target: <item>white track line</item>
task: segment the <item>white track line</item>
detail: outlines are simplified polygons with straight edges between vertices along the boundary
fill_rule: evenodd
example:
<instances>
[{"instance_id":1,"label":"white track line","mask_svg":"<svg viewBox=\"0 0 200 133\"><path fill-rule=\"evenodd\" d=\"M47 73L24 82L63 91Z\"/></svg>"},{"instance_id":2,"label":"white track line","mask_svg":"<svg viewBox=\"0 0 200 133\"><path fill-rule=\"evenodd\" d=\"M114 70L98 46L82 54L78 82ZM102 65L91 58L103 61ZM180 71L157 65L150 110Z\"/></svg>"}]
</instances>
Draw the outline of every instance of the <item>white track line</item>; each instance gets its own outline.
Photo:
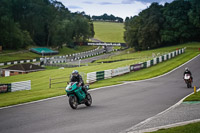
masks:
<instances>
[{"instance_id":1,"label":"white track line","mask_svg":"<svg viewBox=\"0 0 200 133\"><path fill-rule=\"evenodd\" d=\"M185 99L191 95L195 93L193 91L192 93L188 95L183 98L178 102L172 106L165 110L152 117L149 118L137 124L130 128L125 130L126 133L127 131L129 133L129 130L130 132L131 133L132 133L130 130L133 130L138 127L143 125L156 118L159 117L159 116L169 112L170 111L182 103L184 100ZM198 93L200 91L200 87L197 91Z\"/></svg>"},{"instance_id":2,"label":"white track line","mask_svg":"<svg viewBox=\"0 0 200 133\"><path fill-rule=\"evenodd\" d=\"M94 89L88 90L90 91L94 91L98 90L112 87L121 86L125 84L140 82L142 82L146 81L151 80L162 77L173 72L174 71L178 69L184 65L192 61L198 57L200 56L200 55L197 55L197 56L193 58L185 63L174 69L162 75L152 78L144 80L134 81L126 82L121 84L108 86L102 87L101 87ZM67 95L60 95L62 96L58 96L45 99L35 101L31 102L24 103L20 104L14 105L3 107L0 108L0 110L9 108L21 106L31 104L45 101L54 99L59 98L66 96Z\"/></svg>"},{"instance_id":3,"label":"white track line","mask_svg":"<svg viewBox=\"0 0 200 133\"><path fill-rule=\"evenodd\" d=\"M175 127L182 126L189 124L196 123L196 122L200 122L200 119L196 119L194 120L181 122L168 125L162 126L157 127L153 128L146 129L137 131L129 132L127 133L141 133L152 132L157 131L161 129L167 129Z\"/></svg>"}]
</instances>

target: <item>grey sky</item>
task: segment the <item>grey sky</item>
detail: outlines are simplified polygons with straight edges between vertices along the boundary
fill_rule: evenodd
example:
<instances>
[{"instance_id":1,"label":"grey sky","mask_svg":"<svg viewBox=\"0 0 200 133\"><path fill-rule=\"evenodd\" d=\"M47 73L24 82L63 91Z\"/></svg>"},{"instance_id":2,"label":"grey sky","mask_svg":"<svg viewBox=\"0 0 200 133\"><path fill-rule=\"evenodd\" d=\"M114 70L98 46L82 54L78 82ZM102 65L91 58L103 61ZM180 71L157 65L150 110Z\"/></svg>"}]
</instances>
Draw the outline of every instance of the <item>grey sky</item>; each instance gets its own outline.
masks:
<instances>
[{"instance_id":1,"label":"grey sky","mask_svg":"<svg viewBox=\"0 0 200 133\"><path fill-rule=\"evenodd\" d=\"M59 0L57 1L61 1L70 11L75 12L79 11L80 12L84 11L87 14L92 16L93 15L103 15L104 13L111 14L124 18L136 15L141 11L144 9L145 9L153 2L157 2L161 4L163 4L166 2L171 2L174 0L108 0L110 1L102 0L63 0Z\"/></svg>"}]
</instances>

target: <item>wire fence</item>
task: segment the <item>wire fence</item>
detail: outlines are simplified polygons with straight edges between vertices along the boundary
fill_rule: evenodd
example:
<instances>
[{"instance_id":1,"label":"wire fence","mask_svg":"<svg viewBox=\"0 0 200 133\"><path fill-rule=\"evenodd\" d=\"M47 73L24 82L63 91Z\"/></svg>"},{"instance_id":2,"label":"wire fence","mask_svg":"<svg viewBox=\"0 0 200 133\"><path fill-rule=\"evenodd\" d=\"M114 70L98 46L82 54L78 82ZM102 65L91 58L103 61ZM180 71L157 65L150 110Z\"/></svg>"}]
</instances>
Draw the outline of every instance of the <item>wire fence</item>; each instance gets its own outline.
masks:
<instances>
[{"instance_id":1,"label":"wire fence","mask_svg":"<svg viewBox=\"0 0 200 133\"><path fill-rule=\"evenodd\" d=\"M72 76L73 75L69 75L69 77L65 76L67 77L60 77L54 78L50 77L49 80L49 88L55 87L56 88L65 88L66 87L68 82L70 82L70 80ZM85 83L86 79L86 74L82 72L78 73L81 75Z\"/></svg>"}]
</instances>

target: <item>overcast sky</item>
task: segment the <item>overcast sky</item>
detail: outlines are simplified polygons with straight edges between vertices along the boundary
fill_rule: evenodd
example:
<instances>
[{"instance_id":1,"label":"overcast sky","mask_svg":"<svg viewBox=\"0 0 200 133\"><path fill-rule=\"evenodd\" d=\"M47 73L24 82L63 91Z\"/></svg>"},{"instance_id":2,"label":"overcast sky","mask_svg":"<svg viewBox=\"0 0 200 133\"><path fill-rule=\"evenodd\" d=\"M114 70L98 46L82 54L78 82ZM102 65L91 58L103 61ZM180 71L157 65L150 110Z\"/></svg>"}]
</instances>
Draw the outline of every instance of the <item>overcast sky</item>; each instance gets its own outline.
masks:
<instances>
[{"instance_id":1,"label":"overcast sky","mask_svg":"<svg viewBox=\"0 0 200 133\"><path fill-rule=\"evenodd\" d=\"M92 16L93 15L102 15L105 13L110 14L108 15L112 14L116 16L121 17L124 19L128 16L128 17L136 15L142 10L147 8L152 2L157 2L161 4L163 4L166 2L171 2L174 0L108 0L110 1L102 0L59 0L57 1L61 1L70 11L75 12L79 11L80 12L84 11L87 14Z\"/></svg>"}]
</instances>

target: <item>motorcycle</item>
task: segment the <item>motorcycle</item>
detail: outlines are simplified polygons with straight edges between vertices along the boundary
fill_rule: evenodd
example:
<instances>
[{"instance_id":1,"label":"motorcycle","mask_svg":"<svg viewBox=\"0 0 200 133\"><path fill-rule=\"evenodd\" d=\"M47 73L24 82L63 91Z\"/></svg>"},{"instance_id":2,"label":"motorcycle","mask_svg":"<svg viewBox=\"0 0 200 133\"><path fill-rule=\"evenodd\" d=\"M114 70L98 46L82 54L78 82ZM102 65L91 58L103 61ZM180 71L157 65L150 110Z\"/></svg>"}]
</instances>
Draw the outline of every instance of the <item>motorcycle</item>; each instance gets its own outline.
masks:
<instances>
[{"instance_id":1,"label":"motorcycle","mask_svg":"<svg viewBox=\"0 0 200 133\"><path fill-rule=\"evenodd\" d=\"M192 82L191 75L189 74L185 74L184 77L185 83L187 84L187 88L191 88L192 86Z\"/></svg>"},{"instance_id":2,"label":"motorcycle","mask_svg":"<svg viewBox=\"0 0 200 133\"><path fill-rule=\"evenodd\" d=\"M85 104L87 106L91 106L92 102L92 98L90 94L91 93L87 93L87 94L82 90L82 86L78 87L80 86L77 86L78 82L70 82L66 88L66 92L68 97L69 97L69 103L72 109L77 109L78 105L81 104ZM89 86L86 86L87 91L89 88Z\"/></svg>"}]
</instances>

